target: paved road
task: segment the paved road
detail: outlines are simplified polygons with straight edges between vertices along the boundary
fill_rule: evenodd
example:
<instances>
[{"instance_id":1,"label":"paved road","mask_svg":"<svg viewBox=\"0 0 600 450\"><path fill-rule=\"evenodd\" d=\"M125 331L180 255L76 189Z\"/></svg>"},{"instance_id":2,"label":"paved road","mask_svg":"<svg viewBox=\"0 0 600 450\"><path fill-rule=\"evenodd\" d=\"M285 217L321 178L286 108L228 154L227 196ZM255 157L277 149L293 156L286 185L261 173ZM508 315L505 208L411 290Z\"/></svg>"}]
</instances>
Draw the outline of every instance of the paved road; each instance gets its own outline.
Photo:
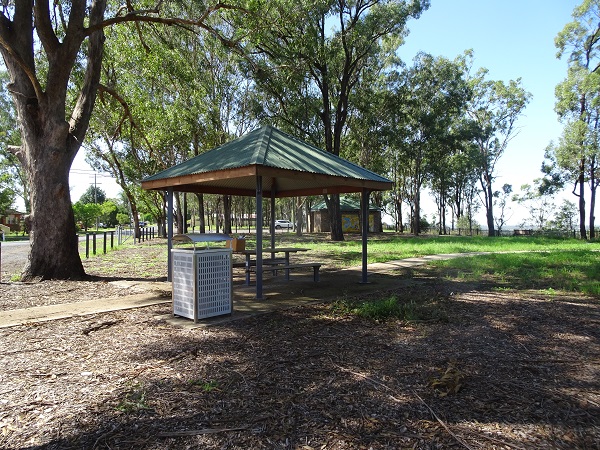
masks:
<instances>
[{"instance_id":1,"label":"paved road","mask_svg":"<svg viewBox=\"0 0 600 450\"><path fill-rule=\"evenodd\" d=\"M27 259L29 248L29 241L16 241L12 242L0 242L0 252L1 275L10 274L17 272L24 266Z\"/></svg>"}]
</instances>

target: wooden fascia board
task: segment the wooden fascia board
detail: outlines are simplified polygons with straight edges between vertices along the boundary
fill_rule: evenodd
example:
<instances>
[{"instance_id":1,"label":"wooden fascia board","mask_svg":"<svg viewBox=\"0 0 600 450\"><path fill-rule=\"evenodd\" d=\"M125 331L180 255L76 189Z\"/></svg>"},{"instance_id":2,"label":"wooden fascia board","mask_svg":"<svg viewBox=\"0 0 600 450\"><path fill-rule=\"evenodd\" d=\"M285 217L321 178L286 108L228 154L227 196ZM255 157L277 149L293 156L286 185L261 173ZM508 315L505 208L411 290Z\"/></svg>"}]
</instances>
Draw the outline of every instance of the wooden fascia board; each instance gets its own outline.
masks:
<instances>
[{"instance_id":1,"label":"wooden fascia board","mask_svg":"<svg viewBox=\"0 0 600 450\"><path fill-rule=\"evenodd\" d=\"M199 184L194 185L181 185L174 188L175 192L180 192L204 194L232 195L237 196L256 196L256 189L247 189L231 187L223 187Z\"/></svg>"},{"instance_id":2,"label":"wooden fascia board","mask_svg":"<svg viewBox=\"0 0 600 450\"><path fill-rule=\"evenodd\" d=\"M177 186L199 184L219 180L245 177L250 176L255 176L257 172L255 165L245 167L193 174L155 180L142 181L142 188L148 190L157 190L171 187L175 190L177 190Z\"/></svg>"},{"instance_id":3,"label":"wooden fascia board","mask_svg":"<svg viewBox=\"0 0 600 450\"><path fill-rule=\"evenodd\" d=\"M389 190L393 188L393 182L374 181L356 178L351 178L334 175L321 174L317 173L298 171L287 169L282 169L263 166L257 166L257 175L261 175L265 177L292 179L298 179L319 182L317 181L327 182L327 188L331 187L332 189L336 186L350 186L360 188L365 188L373 190ZM323 189L321 186L314 189Z\"/></svg>"},{"instance_id":4,"label":"wooden fascia board","mask_svg":"<svg viewBox=\"0 0 600 450\"><path fill-rule=\"evenodd\" d=\"M147 181L142 181L142 188L148 190L156 190L172 188L176 191L185 192L224 194L247 196L255 196L255 190L230 187L208 186L205 183L221 180L260 176L276 179L294 179L314 182L316 186L289 190L282 190L277 192L276 197L282 197L359 192L363 189L367 189L375 191L385 191L393 188L393 182L375 181L291 170L258 165L252 165L239 168L222 170ZM262 194L270 196L270 191L267 187Z\"/></svg>"}]
</instances>

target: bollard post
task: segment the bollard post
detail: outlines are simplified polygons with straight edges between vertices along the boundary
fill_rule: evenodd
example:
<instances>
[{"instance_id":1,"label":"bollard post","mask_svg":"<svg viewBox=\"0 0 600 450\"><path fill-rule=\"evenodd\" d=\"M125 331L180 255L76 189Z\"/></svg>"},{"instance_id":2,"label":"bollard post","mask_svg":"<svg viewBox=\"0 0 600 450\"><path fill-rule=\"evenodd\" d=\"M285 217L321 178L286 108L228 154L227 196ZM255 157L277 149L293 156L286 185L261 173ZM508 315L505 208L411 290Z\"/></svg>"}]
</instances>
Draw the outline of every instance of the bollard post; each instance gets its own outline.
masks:
<instances>
[{"instance_id":1,"label":"bollard post","mask_svg":"<svg viewBox=\"0 0 600 450\"><path fill-rule=\"evenodd\" d=\"M96 255L96 235L95 231L92 235L92 243L93 255Z\"/></svg>"},{"instance_id":2,"label":"bollard post","mask_svg":"<svg viewBox=\"0 0 600 450\"><path fill-rule=\"evenodd\" d=\"M107 252L107 233L105 230L103 233L103 254L106 254Z\"/></svg>"},{"instance_id":3,"label":"bollard post","mask_svg":"<svg viewBox=\"0 0 600 450\"><path fill-rule=\"evenodd\" d=\"M114 245L114 230L110 232L111 235L111 239L110 248L113 249Z\"/></svg>"},{"instance_id":4,"label":"bollard post","mask_svg":"<svg viewBox=\"0 0 600 450\"><path fill-rule=\"evenodd\" d=\"M89 233L86 232L86 259L89 259L89 237L90 237Z\"/></svg>"}]
</instances>

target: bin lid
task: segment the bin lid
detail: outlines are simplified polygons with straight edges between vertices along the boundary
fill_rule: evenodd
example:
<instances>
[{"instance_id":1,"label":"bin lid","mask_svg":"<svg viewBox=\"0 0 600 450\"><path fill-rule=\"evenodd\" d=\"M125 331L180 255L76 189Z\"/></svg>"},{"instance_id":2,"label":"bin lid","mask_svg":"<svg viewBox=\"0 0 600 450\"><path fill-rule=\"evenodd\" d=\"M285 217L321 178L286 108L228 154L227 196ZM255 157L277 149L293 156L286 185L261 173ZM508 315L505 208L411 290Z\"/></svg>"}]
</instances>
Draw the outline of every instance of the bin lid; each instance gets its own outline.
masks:
<instances>
[{"instance_id":1,"label":"bin lid","mask_svg":"<svg viewBox=\"0 0 600 450\"><path fill-rule=\"evenodd\" d=\"M173 242L188 243L197 243L220 242L229 240L233 239L229 235L225 234L217 233L189 233L187 234L178 234L173 236L172 240Z\"/></svg>"},{"instance_id":2,"label":"bin lid","mask_svg":"<svg viewBox=\"0 0 600 450\"><path fill-rule=\"evenodd\" d=\"M221 242L231 240L233 239L227 234L215 233L189 233L187 234L180 234L174 235L172 239L173 243L192 243L195 250L198 244L205 244L207 249L209 247L209 243L214 242Z\"/></svg>"}]
</instances>

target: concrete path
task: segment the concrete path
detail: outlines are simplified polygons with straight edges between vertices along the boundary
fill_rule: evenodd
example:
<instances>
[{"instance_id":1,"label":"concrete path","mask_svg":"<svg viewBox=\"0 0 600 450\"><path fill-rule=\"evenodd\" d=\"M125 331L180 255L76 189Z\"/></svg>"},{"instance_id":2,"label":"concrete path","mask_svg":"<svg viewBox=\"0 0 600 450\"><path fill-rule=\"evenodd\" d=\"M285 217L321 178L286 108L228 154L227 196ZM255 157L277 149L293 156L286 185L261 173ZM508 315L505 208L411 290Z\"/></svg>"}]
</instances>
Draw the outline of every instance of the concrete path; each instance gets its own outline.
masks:
<instances>
[{"instance_id":1,"label":"concrete path","mask_svg":"<svg viewBox=\"0 0 600 450\"><path fill-rule=\"evenodd\" d=\"M31 323L42 322L73 317L141 307L171 302L171 299L161 298L157 292L147 292L147 293L128 295L116 298L103 298L79 302L50 305L4 311L0 311L0 328L4 328Z\"/></svg>"},{"instance_id":2,"label":"concrete path","mask_svg":"<svg viewBox=\"0 0 600 450\"><path fill-rule=\"evenodd\" d=\"M42 306L4 311L0 311L0 328L4 328L27 324L101 313L149 306L171 302L171 298L165 298L163 293L171 290L170 283L148 282L149 292L112 298L102 298L79 302ZM192 320L167 315L159 317L174 325L193 328L221 323L271 311L275 309L294 307L306 302L317 301L324 288L322 283L305 283L291 281L283 284L284 289L273 289L270 301L259 302L252 298L254 287L234 286L234 314L230 316L222 316L195 324ZM401 260L370 264L368 268L369 276L389 274L401 269L423 265L429 262L454 258L486 254L489 252L479 252L475 253L459 253L410 258ZM341 285L332 280L338 294L342 293L340 286L348 283L348 279L353 278L360 279L360 266L337 271L338 276L342 277ZM379 283L362 289L380 288ZM352 290L359 290L358 285ZM351 276L348 272L355 272Z\"/></svg>"}]
</instances>

